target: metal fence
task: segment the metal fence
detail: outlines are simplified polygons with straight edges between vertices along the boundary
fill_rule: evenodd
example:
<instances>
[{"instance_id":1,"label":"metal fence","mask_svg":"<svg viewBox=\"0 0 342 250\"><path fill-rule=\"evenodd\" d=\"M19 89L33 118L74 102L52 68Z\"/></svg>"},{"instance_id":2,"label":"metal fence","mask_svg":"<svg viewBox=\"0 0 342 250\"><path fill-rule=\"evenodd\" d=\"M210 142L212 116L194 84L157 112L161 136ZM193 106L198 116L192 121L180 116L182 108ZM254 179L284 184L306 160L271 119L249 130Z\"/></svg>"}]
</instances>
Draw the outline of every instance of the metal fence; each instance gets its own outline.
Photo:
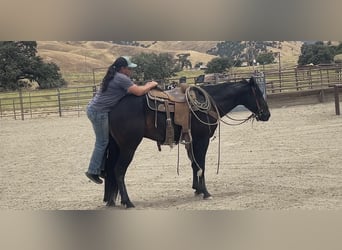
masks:
<instances>
[{"instance_id":1,"label":"metal fence","mask_svg":"<svg viewBox=\"0 0 342 250\"><path fill-rule=\"evenodd\" d=\"M0 119L9 117L16 119L36 118L50 116L59 116L59 117L72 115L73 116L77 115L78 116L85 112L85 107L96 91L96 86L84 86L86 87L68 88L63 88L50 90L28 91L20 90L16 92L0 93Z\"/></svg>"},{"instance_id":2,"label":"metal fence","mask_svg":"<svg viewBox=\"0 0 342 250\"><path fill-rule=\"evenodd\" d=\"M273 93L284 92L300 91L316 89L321 89L328 88L330 85L340 83L342 82L342 64L330 64L328 65L317 65L319 66L312 65L297 67L290 68L281 70L271 70L263 72L265 77L266 85L266 90L268 95ZM227 75L227 79L231 81L237 81L243 78L247 79L254 73L237 73L233 74Z\"/></svg>"},{"instance_id":3,"label":"metal fence","mask_svg":"<svg viewBox=\"0 0 342 250\"><path fill-rule=\"evenodd\" d=\"M91 86L63 88L50 90L36 90L32 91L24 90L20 90L16 92L0 92L0 119L9 118L18 119L22 119L52 116L79 116L85 113L85 108L87 104L96 92L97 86L93 85ZM281 92L286 92L303 91L315 89L326 89L333 84L342 83L342 68L341 64L336 64L332 65L309 66L301 67L296 67L291 69L267 71L263 72L263 82L266 86L266 95L270 95ZM238 81L243 78L247 79L257 72L255 72L229 74L225 76L225 80L234 81ZM164 88L168 87L170 84L175 85L181 81L185 81L190 84L194 84L197 80L194 78L182 79L167 79L162 82Z\"/></svg>"}]
</instances>

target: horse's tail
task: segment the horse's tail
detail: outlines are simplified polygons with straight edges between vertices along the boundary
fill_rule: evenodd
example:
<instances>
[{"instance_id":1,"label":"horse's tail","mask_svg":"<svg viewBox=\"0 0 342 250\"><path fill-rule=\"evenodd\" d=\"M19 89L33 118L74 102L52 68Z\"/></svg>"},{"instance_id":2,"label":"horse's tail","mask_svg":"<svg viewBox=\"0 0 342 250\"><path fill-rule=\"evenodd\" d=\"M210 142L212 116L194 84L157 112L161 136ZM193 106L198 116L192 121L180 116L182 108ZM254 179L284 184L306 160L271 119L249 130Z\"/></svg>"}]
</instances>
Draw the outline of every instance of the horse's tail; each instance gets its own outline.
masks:
<instances>
[{"instance_id":1,"label":"horse's tail","mask_svg":"<svg viewBox=\"0 0 342 250\"><path fill-rule=\"evenodd\" d=\"M118 147L116 142L113 137L109 134L109 144L107 150L107 155L104 173L105 180L104 191L104 197L102 201L107 202L107 206L111 206L115 205L115 201L118 193L118 185L116 181L114 168L119 155L119 147Z\"/></svg>"}]
</instances>

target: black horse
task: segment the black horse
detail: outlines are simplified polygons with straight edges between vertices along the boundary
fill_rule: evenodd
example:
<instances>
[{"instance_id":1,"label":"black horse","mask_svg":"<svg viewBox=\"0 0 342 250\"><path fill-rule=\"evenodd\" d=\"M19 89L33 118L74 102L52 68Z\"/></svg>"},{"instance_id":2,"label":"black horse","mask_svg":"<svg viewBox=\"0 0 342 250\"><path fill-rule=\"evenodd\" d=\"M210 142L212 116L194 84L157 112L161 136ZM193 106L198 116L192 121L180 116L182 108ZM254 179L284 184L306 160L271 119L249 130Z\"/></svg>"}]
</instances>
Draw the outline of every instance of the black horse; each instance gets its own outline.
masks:
<instances>
[{"instance_id":1,"label":"black horse","mask_svg":"<svg viewBox=\"0 0 342 250\"><path fill-rule=\"evenodd\" d=\"M157 126L155 126L155 111L150 110L147 104L145 96L137 97L132 95L128 95L121 100L113 109L110 113L110 129L111 137L108 155L106 165L106 170L104 200L108 206L115 206L115 201L119 192L121 196L121 203L128 208L134 206L129 198L125 183L125 176L127 169L133 158L135 152L143 137L151 139L158 142L164 142L166 134L166 117L165 113L158 113ZM257 120L266 121L271 117L268 106L253 76L249 81L245 80L234 83L224 83L213 85L200 87L205 90L216 104L220 117L225 115L238 105L243 105L252 112ZM213 135L217 127L216 118L200 112L196 112L190 115L192 143L188 150L188 155L192 163L193 173L193 182L192 187L197 195L202 194L205 199L211 197L206 187L205 180L205 162L206 154L210 139ZM175 141L179 140L181 133L181 127L173 123ZM206 125L197 119L208 121L211 125ZM198 176L199 165L202 170L202 174Z\"/></svg>"}]
</instances>

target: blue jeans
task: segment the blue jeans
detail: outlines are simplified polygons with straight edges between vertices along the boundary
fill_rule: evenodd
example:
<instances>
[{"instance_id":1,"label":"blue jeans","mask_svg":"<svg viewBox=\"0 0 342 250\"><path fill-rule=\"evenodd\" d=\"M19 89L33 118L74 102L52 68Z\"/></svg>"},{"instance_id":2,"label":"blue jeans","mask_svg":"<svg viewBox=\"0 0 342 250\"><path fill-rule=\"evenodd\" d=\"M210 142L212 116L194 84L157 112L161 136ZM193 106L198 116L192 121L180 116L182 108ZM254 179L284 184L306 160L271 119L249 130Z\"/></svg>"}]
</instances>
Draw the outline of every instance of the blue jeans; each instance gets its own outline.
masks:
<instances>
[{"instance_id":1,"label":"blue jeans","mask_svg":"<svg viewBox=\"0 0 342 250\"><path fill-rule=\"evenodd\" d=\"M90 161L88 169L88 173L100 175L101 170L104 170L106 151L109 141L109 125L108 112L99 112L88 106L87 109L87 115L92 124L95 134L96 139L95 141L95 145Z\"/></svg>"}]
</instances>

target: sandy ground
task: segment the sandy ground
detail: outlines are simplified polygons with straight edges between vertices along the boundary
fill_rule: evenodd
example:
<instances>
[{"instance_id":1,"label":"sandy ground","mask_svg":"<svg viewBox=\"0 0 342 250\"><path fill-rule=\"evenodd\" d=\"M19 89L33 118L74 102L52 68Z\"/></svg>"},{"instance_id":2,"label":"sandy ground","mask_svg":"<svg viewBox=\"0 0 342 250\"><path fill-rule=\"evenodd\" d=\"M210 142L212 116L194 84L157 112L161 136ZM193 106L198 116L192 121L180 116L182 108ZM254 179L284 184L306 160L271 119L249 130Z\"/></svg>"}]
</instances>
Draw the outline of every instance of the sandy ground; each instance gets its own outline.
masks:
<instances>
[{"instance_id":1,"label":"sandy ground","mask_svg":"<svg viewBox=\"0 0 342 250\"><path fill-rule=\"evenodd\" d=\"M208 150L206 176L208 190L213 196L213 200L204 200L200 197L195 197L191 188L192 181L190 163L186 156L184 147L180 146L180 174L177 176L177 146L171 150L168 146L162 146L162 152L158 152L155 142L145 139L138 149L134 159L127 172L126 179L127 188L131 199L137 209L200 210L243 210L247 209L278 210L299 209L333 210L342 208L342 117L335 115L333 102L308 106L285 107L271 110L272 116L268 122L251 122L238 126L221 126L221 157L219 174L217 174L218 138L212 141ZM94 136L90 123L85 116L78 117L34 119L22 121L8 120L0 120L0 210L40 210L73 209L80 210L123 209L123 207L107 208L103 202L103 185L97 185L88 181L84 174L87 168L94 141ZM233 113L233 117L247 117L248 112Z\"/></svg>"}]
</instances>

